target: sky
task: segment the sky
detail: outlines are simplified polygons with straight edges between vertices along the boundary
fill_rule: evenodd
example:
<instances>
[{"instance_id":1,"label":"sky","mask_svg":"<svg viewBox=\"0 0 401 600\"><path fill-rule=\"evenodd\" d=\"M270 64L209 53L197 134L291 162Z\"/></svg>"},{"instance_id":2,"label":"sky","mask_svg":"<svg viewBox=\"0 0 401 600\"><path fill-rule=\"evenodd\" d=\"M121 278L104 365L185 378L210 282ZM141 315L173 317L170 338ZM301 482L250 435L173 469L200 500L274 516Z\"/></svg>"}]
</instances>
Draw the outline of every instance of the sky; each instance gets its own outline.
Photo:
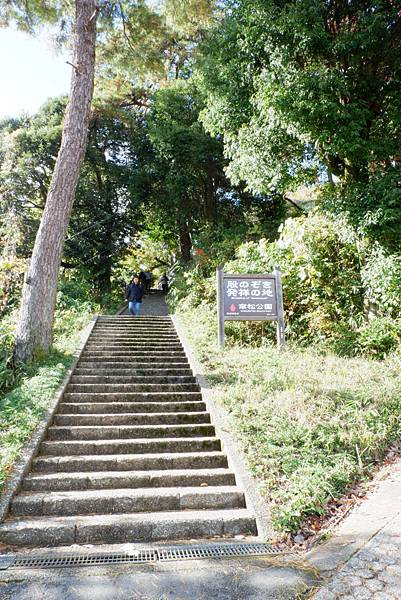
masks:
<instances>
[{"instance_id":1,"label":"sky","mask_svg":"<svg viewBox=\"0 0 401 600\"><path fill-rule=\"evenodd\" d=\"M23 113L34 114L38 109L48 98L68 93L71 67L65 63L69 58L67 54L57 54L51 45L48 33L42 32L37 38L22 32L10 29L0 29L0 119L7 116L16 117Z\"/></svg>"}]
</instances>

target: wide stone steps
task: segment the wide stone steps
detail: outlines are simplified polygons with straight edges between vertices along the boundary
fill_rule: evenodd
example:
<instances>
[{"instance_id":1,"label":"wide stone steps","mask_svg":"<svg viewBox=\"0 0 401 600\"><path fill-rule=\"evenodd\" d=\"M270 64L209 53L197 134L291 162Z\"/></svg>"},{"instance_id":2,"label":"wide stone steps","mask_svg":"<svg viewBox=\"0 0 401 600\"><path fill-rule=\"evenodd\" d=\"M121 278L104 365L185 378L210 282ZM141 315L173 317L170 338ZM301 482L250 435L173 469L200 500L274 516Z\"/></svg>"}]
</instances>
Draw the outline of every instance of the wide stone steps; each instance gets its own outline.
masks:
<instances>
[{"instance_id":1,"label":"wide stone steps","mask_svg":"<svg viewBox=\"0 0 401 600\"><path fill-rule=\"evenodd\" d=\"M110 543L145 542L217 537L233 537L239 534L256 535L255 517L249 510L242 509L233 509L198 511L168 511L149 513L133 513L113 515L108 514L84 516L56 517L39 517L8 522L1 527L1 538L4 543L12 545L37 546L82 544Z\"/></svg>"},{"instance_id":2,"label":"wide stone steps","mask_svg":"<svg viewBox=\"0 0 401 600\"><path fill-rule=\"evenodd\" d=\"M178 376L174 375L170 376L162 376L130 375L125 374L121 375L109 375L105 376L95 375L75 375L71 377L71 385L80 384L122 384L126 385L131 384L149 384L153 385L158 384L188 384L186 383L196 384L196 379L192 376Z\"/></svg>"},{"instance_id":3,"label":"wide stone steps","mask_svg":"<svg viewBox=\"0 0 401 600\"><path fill-rule=\"evenodd\" d=\"M67 393L74 393L111 392L109 393L123 392L132 393L136 391L151 392L170 391L172 392L177 391L196 392L199 388L196 383L165 383L161 384L156 383L152 384L148 383L97 383L78 383L76 384L68 384L67 389Z\"/></svg>"},{"instance_id":4,"label":"wide stone steps","mask_svg":"<svg viewBox=\"0 0 401 600\"><path fill-rule=\"evenodd\" d=\"M146 413L122 413L118 414L110 413L106 413L95 415L89 414L78 414L80 415L69 414L55 415L54 424L61 427L72 426L112 426L127 425L131 426L146 425L168 425L201 424L210 424L210 415L206 412L178 413L154 413L150 414Z\"/></svg>"},{"instance_id":5,"label":"wide stone steps","mask_svg":"<svg viewBox=\"0 0 401 600\"><path fill-rule=\"evenodd\" d=\"M57 491L124 488L129 488L133 489L149 487L155 488L162 487L214 485L235 485L235 475L228 469L215 469L157 471L87 472L71 472L51 474L32 474L25 477L23 484L23 491Z\"/></svg>"},{"instance_id":6,"label":"wide stone steps","mask_svg":"<svg viewBox=\"0 0 401 600\"><path fill-rule=\"evenodd\" d=\"M213 487L182 487L154 489L117 489L78 491L71 491L44 493L30 493L20 494L13 502L11 510L13 515L24 516L61 516L99 514L142 513L160 511L220 509L226 509L245 508L244 494L235 486L228 486L223 488Z\"/></svg>"},{"instance_id":7,"label":"wide stone steps","mask_svg":"<svg viewBox=\"0 0 401 600\"><path fill-rule=\"evenodd\" d=\"M129 414L143 413L145 410L147 414L155 412L165 414L170 412L177 413L184 413L199 412L207 410L204 402L187 401L173 402L167 401L161 402L157 401L151 402L117 402L96 402L98 401L86 402L83 401L79 402L64 402L59 405L58 415L67 414L96 414L119 413Z\"/></svg>"},{"instance_id":8,"label":"wide stone steps","mask_svg":"<svg viewBox=\"0 0 401 600\"><path fill-rule=\"evenodd\" d=\"M253 535L257 533L255 517L247 510L244 492L236 484L236 479L224 452L179 338L169 317L102 316L98 318L60 401L37 456L33 459L30 472L23 479L20 493L13 498L9 517L0 527L0 543L26 546L136 542Z\"/></svg>"},{"instance_id":9,"label":"wide stone steps","mask_svg":"<svg viewBox=\"0 0 401 600\"><path fill-rule=\"evenodd\" d=\"M134 345L139 343L146 344L161 344L162 342L180 344L179 339L177 335L173 334L163 334L155 332L153 335L147 333L145 342L144 336L145 334L134 332L126 335L111 333L103 333L94 335L91 339L91 343L106 342L115 343L124 342L128 342Z\"/></svg>"},{"instance_id":10,"label":"wide stone steps","mask_svg":"<svg viewBox=\"0 0 401 600\"><path fill-rule=\"evenodd\" d=\"M202 437L213 436L215 433L214 426L210 424L188 424L186 425L144 425L132 426L128 425L112 426L70 426L66 427L56 426L49 427L48 432L48 440L100 440L150 438L166 438Z\"/></svg>"},{"instance_id":11,"label":"wide stone steps","mask_svg":"<svg viewBox=\"0 0 401 600\"><path fill-rule=\"evenodd\" d=\"M127 363L130 359L133 362L154 362L155 359L161 359L163 362L171 358L175 360L181 360L186 358L184 351L165 351L163 350L150 352L149 350L137 351L131 351L119 349L116 350L112 349L107 349L105 350L98 350L84 351L82 358L86 360L90 359L92 362L93 359L108 360L115 360L120 357L124 359Z\"/></svg>"},{"instance_id":12,"label":"wide stone steps","mask_svg":"<svg viewBox=\"0 0 401 600\"><path fill-rule=\"evenodd\" d=\"M161 362L157 361L157 364L150 364L147 362L123 361L115 362L117 361L97 361L91 362L82 360L78 362L76 373L79 370L90 370L92 374L95 370L97 374L102 370L108 370L110 373L116 369L121 370L133 370L139 374L145 371L150 374L153 372L169 370L170 371L175 370L188 369L188 362Z\"/></svg>"},{"instance_id":13,"label":"wide stone steps","mask_svg":"<svg viewBox=\"0 0 401 600\"><path fill-rule=\"evenodd\" d=\"M65 401L81 402L79 401L90 402L92 401L97 402L101 401L110 402L146 402L150 403L155 402L159 402L202 401L202 396L199 391L189 392L163 392L157 391L145 393L141 392L124 392L120 391L119 393L111 392L104 393L100 392L92 392L88 393L76 392L66 392L63 397Z\"/></svg>"},{"instance_id":14,"label":"wide stone steps","mask_svg":"<svg viewBox=\"0 0 401 600\"><path fill-rule=\"evenodd\" d=\"M221 452L208 452L182 453L148 454L127 454L62 456L50 457L43 456L36 458L33 462L32 473L45 473L95 471L126 471L184 469L228 468L227 456Z\"/></svg>"},{"instance_id":15,"label":"wide stone steps","mask_svg":"<svg viewBox=\"0 0 401 600\"><path fill-rule=\"evenodd\" d=\"M203 437L187 438L170 438L125 440L121 439L104 440L70 441L46 441L42 442L41 450L43 455L56 455L63 456L67 455L88 454L142 453L177 452L197 452L216 451L221 450L221 444L219 439L215 437Z\"/></svg>"},{"instance_id":16,"label":"wide stone steps","mask_svg":"<svg viewBox=\"0 0 401 600\"><path fill-rule=\"evenodd\" d=\"M136 349L140 350L142 349L151 351L153 349L166 349L179 350L181 349L181 345L178 339L176 340L150 339L143 341L137 339L115 340L114 338L105 340L92 340L88 342L87 349L106 348L117 348Z\"/></svg>"},{"instance_id":17,"label":"wide stone steps","mask_svg":"<svg viewBox=\"0 0 401 600\"><path fill-rule=\"evenodd\" d=\"M142 376L149 377L153 376L158 377L170 377L174 376L189 377L193 380L192 371L188 368L162 368L158 369L150 368L142 368L134 369L136 368L104 367L103 363L100 363L100 367L95 371L98 377L118 376L123 378L134 376L130 373L135 373L135 377ZM79 366L74 373L78 376L89 376L93 377L93 369Z\"/></svg>"}]
</instances>

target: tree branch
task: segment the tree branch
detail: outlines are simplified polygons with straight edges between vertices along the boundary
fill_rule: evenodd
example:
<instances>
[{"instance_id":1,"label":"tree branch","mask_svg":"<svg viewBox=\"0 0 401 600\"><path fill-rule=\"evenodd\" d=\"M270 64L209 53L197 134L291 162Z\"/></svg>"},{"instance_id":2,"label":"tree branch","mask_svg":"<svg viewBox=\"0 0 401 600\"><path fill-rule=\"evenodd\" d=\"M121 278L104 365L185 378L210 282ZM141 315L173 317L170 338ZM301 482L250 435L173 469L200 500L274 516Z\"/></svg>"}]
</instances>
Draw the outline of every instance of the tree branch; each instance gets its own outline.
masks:
<instances>
[{"instance_id":1,"label":"tree branch","mask_svg":"<svg viewBox=\"0 0 401 600\"><path fill-rule=\"evenodd\" d=\"M285 196L284 195L284 200L291 204L293 206L302 213L304 214L308 214L306 213L308 212L301 207L295 202L291 199Z\"/></svg>"}]
</instances>

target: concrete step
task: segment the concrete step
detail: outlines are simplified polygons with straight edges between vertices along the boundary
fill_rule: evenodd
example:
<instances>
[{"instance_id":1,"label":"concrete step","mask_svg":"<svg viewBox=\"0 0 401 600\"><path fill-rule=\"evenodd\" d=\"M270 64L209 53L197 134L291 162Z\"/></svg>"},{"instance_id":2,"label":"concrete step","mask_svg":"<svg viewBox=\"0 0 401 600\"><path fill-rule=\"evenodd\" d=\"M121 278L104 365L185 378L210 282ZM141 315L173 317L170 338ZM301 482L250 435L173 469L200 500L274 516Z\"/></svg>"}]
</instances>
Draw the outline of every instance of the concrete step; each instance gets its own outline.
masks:
<instances>
[{"instance_id":1,"label":"concrete step","mask_svg":"<svg viewBox=\"0 0 401 600\"><path fill-rule=\"evenodd\" d=\"M44 457L40 456L33 461L33 473L45 473L95 471L137 471L156 470L201 469L228 468L227 457L223 452L210 452L184 453L146 454L129 454L93 455L53 457Z\"/></svg>"},{"instance_id":2,"label":"concrete step","mask_svg":"<svg viewBox=\"0 0 401 600\"><path fill-rule=\"evenodd\" d=\"M202 539L214 537L233 537L237 535L255 535L257 531L254 515L246 509L230 509L232 510L182 511L168 511L164 512L109 515L101 515L61 517L38 517L25 520L9 520L0 526L0 542L13 546L52 546L78 544L145 542L169 540Z\"/></svg>"},{"instance_id":3,"label":"concrete step","mask_svg":"<svg viewBox=\"0 0 401 600\"><path fill-rule=\"evenodd\" d=\"M114 327L104 328L94 328L91 333L91 336L139 336L137 337L146 336L172 336L177 338L179 337L173 327L153 328L148 326L136 327L125 326L118 328Z\"/></svg>"},{"instance_id":4,"label":"concrete step","mask_svg":"<svg viewBox=\"0 0 401 600\"><path fill-rule=\"evenodd\" d=\"M81 455L94 454L98 455L121 454L167 453L196 452L221 451L221 443L219 439L215 437L205 437L203 438L176 438L140 439L130 440L122 439L79 441L46 441L42 442L40 449L42 455L60 456L73 455Z\"/></svg>"},{"instance_id":5,"label":"concrete step","mask_svg":"<svg viewBox=\"0 0 401 600\"><path fill-rule=\"evenodd\" d=\"M78 365L89 362L92 363L98 363L99 367L104 363L119 363L122 368L135 368L136 365L154 366L158 368L160 364L165 364L168 359L168 356L151 354L133 355L127 355L123 352L120 354L107 355L99 354L95 354L83 352L79 361ZM183 354L172 357L172 364L181 363L187 360L185 354Z\"/></svg>"},{"instance_id":6,"label":"concrete step","mask_svg":"<svg viewBox=\"0 0 401 600\"><path fill-rule=\"evenodd\" d=\"M122 328L94 328L91 333L91 337L98 336L104 336L108 337L119 336L123 337L130 336L143 335L156 337L157 336L170 336L178 338L178 336L174 328L160 328L140 327L142 328L134 327L127 327Z\"/></svg>"},{"instance_id":7,"label":"concrete step","mask_svg":"<svg viewBox=\"0 0 401 600\"><path fill-rule=\"evenodd\" d=\"M138 333L132 333L125 336L119 336L111 335L106 337L104 336L89 336L88 343L112 343L116 342L123 343L152 344L152 343L159 344L165 343L166 345L175 344L180 344L179 336L163 336L159 334L149 334L140 332Z\"/></svg>"},{"instance_id":8,"label":"concrete step","mask_svg":"<svg viewBox=\"0 0 401 600\"><path fill-rule=\"evenodd\" d=\"M94 415L92 414L61 414L54 416L54 424L57 426L87 426L100 425L104 426L127 425L161 425L210 423L210 414L206 412L179 413L138 413L134 414L126 413L115 414L111 413L106 413Z\"/></svg>"},{"instance_id":9,"label":"concrete step","mask_svg":"<svg viewBox=\"0 0 401 600\"><path fill-rule=\"evenodd\" d=\"M202 401L202 395L200 391L166 392L160 391L144 393L143 391L137 392L109 392L105 393L99 392L94 393L70 392L65 392L62 399L66 402L87 402L131 402L150 403L154 402L158 403L165 402L183 402Z\"/></svg>"},{"instance_id":10,"label":"concrete step","mask_svg":"<svg viewBox=\"0 0 401 600\"><path fill-rule=\"evenodd\" d=\"M139 425L135 426L131 425L109 426L69 426L67 427L55 426L48 427L47 440L51 441L60 440L103 440L122 439L127 440L149 438L172 438L176 437L180 438L191 437L210 437L216 434L213 424L187 424L185 425Z\"/></svg>"},{"instance_id":11,"label":"concrete step","mask_svg":"<svg viewBox=\"0 0 401 600\"><path fill-rule=\"evenodd\" d=\"M203 488L195 487L180 488L138 489L134 490L126 489L75 491L71 491L44 493L27 493L18 495L12 503L11 513L16 516L63 516L97 514L143 513L163 511L236 509L245 507L244 493L236 487L232 486L221 487L212 486Z\"/></svg>"},{"instance_id":12,"label":"concrete step","mask_svg":"<svg viewBox=\"0 0 401 600\"><path fill-rule=\"evenodd\" d=\"M106 377L111 376L115 377L119 376L122 377L133 376L138 377L142 376L147 377L154 377L158 378L163 377L190 377L193 379L192 371L189 367L176 369L172 368L156 369L149 366L149 368L135 368L131 366L130 368L120 368L117 363L114 364L118 366L110 367L105 367L101 362L96 368L86 368L79 366L74 370L74 376L87 376Z\"/></svg>"},{"instance_id":13,"label":"concrete step","mask_svg":"<svg viewBox=\"0 0 401 600\"><path fill-rule=\"evenodd\" d=\"M123 337L119 336L90 336L86 344L107 345L120 344L125 345L129 344L137 346L138 345L164 345L168 346L173 345L181 345L180 340L175 336L160 336L138 335L128 335Z\"/></svg>"},{"instance_id":14,"label":"concrete step","mask_svg":"<svg viewBox=\"0 0 401 600\"><path fill-rule=\"evenodd\" d=\"M121 321L122 322L135 320L135 322L147 321L154 322L167 322L171 323L171 317L167 315L141 315L140 317L134 318L130 315L126 314L120 315L99 315L97 318L96 323L112 322L113 323Z\"/></svg>"},{"instance_id":15,"label":"concrete step","mask_svg":"<svg viewBox=\"0 0 401 600\"><path fill-rule=\"evenodd\" d=\"M75 384L69 383L67 386L67 393L84 393L88 394L97 393L116 393L153 392L194 392L199 391L199 385L196 383L160 383L156 384L138 383L117 383L109 384L101 383Z\"/></svg>"},{"instance_id":16,"label":"concrete step","mask_svg":"<svg viewBox=\"0 0 401 600\"><path fill-rule=\"evenodd\" d=\"M125 360L119 361L99 361L89 362L81 359L78 363L77 368L74 372L78 369L84 369L98 372L99 369L108 369L112 370L116 369L121 370L135 370L139 372L142 370L148 372L155 371L156 375L158 370L190 370L188 362L181 361L163 362L157 362L156 364L144 362L126 361Z\"/></svg>"},{"instance_id":17,"label":"concrete step","mask_svg":"<svg viewBox=\"0 0 401 600\"><path fill-rule=\"evenodd\" d=\"M70 380L71 384L119 384L149 384L153 385L160 384L192 384L196 383L196 378L192 376L181 376L177 375L165 376L160 376L132 375L125 373L122 375L114 375L110 374L105 376L101 375L72 375Z\"/></svg>"},{"instance_id":18,"label":"concrete step","mask_svg":"<svg viewBox=\"0 0 401 600\"><path fill-rule=\"evenodd\" d=\"M235 474L228 469L216 469L167 470L127 471L69 472L30 474L24 478L22 487L24 491L45 491L92 490L126 488L136 489L141 488L213 486L228 486L235 485Z\"/></svg>"},{"instance_id":19,"label":"concrete step","mask_svg":"<svg viewBox=\"0 0 401 600\"><path fill-rule=\"evenodd\" d=\"M138 323L142 322L159 323L172 323L171 316L155 315L141 315L140 317L134 318L132 315L124 314L122 315L102 315L97 317L96 324L108 322L113 323L137 322Z\"/></svg>"},{"instance_id":20,"label":"concrete step","mask_svg":"<svg viewBox=\"0 0 401 600\"><path fill-rule=\"evenodd\" d=\"M147 412L145 414L154 413L181 413L201 412L206 411L206 406L204 402L152 402L148 403L136 402L79 402L75 403L69 402L64 402L59 405L58 414L92 414L117 413L134 414Z\"/></svg>"},{"instance_id":21,"label":"concrete step","mask_svg":"<svg viewBox=\"0 0 401 600\"><path fill-rule=\"evenodd\" d=\"M119 340L125 341L126 340L141 339L150 340L171 340L178 341L179 339L178 335L174 332L162 332L145 330L141 331L106 331L92 330L89 339L105 339L106 341Z\"/></svg>"},{"instance_id":22,"label":"concrete step","mask_svg":"<svg viewBox=\"0 0 401 600\"><path fill-rule=\"evenodd\" d=\"M102 351L103 350L117 350L146 351L160 350L165 351L183 351L181 343L171 342L159 342L153 341L148 343L145 341L138 343L134 341L120 342L107 342L103 341L98 343L88 340L85 349L89 351L96 350Z\"/></svg>"},{"instance_id":23,"label":"concrete step","mask_svg":"<svg viewBox=\"0 0 401 600\"><path fill-rule=\"evenodd\" d=\"M81 359L85 358L85 360L118 360L117 357L124 358L127 362L128 360L137 361L152 362L159 358L163 361L170 358L176 360L186 360L186 353L182 350L177 351L155 350L135 350L137 351L116 349L102 350L97 349L91 350L85 349L81 355Z\"/></svg>"}]
</instances>

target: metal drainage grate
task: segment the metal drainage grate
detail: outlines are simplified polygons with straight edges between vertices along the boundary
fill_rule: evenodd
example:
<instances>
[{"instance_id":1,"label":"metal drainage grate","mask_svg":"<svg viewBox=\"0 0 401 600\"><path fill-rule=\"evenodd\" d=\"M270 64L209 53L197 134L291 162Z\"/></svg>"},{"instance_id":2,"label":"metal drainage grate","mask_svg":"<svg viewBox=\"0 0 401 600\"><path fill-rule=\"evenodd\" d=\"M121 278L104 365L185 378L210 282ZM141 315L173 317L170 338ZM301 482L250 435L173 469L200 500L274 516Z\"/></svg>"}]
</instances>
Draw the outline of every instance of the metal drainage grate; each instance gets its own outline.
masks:
<instances>
[{"instance_id":1,"label":"metal drainage grate","mask_svg":"<svg viewBox=\"0 0 401 600\"><path fill-rule=\"evenodd\" d=\"M7 555L0 556L0 570L24 568L36 569L107 565L132 563L136 564L200 559L248 556L270 556L282 554L283 551L268 544L257 543L249 544L228 544L215 544L184 546L165 547L141 550L136 552L91 554L75 554L43 556L29 556Z\"/></svg>"},{"instance_id":2,"label":"metal drainage grate","mask_svg":"<svg viewBox=\"0 0 401 600\"><path fill-rule=\"evenodd\" d=\"M258 556L275 555L283 552L267 544L254 544L214 544L206 545L180 546L158 549L159 561L200 559L228 557L235 556Z\"/></svg>"},{"instance_id":3,"label":"metal drainage grate","mask_svg":"<svg viewBox=\"0 0 401 600\"><path fill-rule=\"evenodd\" d=\"M12 568L59 568L68 567L108 565L130 563L152 563L158 560L157 552L153 550L145 550L132 553L118 553L96 554L78 554L43 556L20 557L16 556L14 562L9 566Z\"/></svg>"}]
</instances>

